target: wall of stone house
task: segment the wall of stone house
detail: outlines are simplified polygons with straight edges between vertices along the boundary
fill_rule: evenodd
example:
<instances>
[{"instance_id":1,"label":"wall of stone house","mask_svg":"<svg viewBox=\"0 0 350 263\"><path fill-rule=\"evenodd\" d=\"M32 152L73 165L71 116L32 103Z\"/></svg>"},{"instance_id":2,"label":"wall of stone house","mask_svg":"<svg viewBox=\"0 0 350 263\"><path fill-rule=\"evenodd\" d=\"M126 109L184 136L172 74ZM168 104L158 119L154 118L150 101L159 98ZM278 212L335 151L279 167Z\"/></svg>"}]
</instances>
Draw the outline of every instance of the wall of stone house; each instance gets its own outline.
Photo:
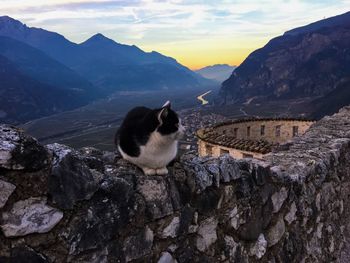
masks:
<instances>
[{"instance_id":1,"label":"wall of stone house","mask_svg":"<svg viewBox=\"0 0 350 263\"><path fill-rule=\"evenodd\" d=\"M18 129L0 125L0 262L122 262L349 262L350 168L350 108L344 108L340 113L323 119L290 145L279 152L269 154L264 162L252 159L234 160L228 156L202 158L193 153L187 153L169 167L169 176L144 176L139 169L111 153L85 148L77 151L63 145L55 144L44 147Z\"/></svg>"},{"instance_id":2,"label":"wall of stone house","mask_svg":"<svg viewBox=\"0 0 350 263\"><path fill-rule=\"evenodd\" d=\"M237 128L237 138L242 139L264 140L268 141L272 143L282 143L287 141L293 138L293 126L298 126L298 134L301 135L305 133L307 129L311 126L313 122L309 121L298 121L294 120L292 121L284 120L273 120L265 121L250 121L231 124L216 127L216 131L220 133L225 133L234 136L234 129ZM280 125L280 136L276 136L276 127ZM265 130L264 135L261 135L261 127L263 124L265 126ZM247 135L247 128L250 127L250 136Z\"/></svg>"},{"instance_id":3,"label":"wall of stone house","mask_svg":"<svg viewBox=\"0 0 350 263\"><path fill-rule=\"evenodd\" d=\"M247 156L262 160L264 155L264 154L253 152L235 149L219 145L212 144L198 138L198 152L199 156L203 157L208 156L218 157L224 154L223 151L228 152L228 154L232 157L236 159L241 159L247 157ZM208 151L208 147L210 147L211 151Z\"/></svg>"}]
</instances>

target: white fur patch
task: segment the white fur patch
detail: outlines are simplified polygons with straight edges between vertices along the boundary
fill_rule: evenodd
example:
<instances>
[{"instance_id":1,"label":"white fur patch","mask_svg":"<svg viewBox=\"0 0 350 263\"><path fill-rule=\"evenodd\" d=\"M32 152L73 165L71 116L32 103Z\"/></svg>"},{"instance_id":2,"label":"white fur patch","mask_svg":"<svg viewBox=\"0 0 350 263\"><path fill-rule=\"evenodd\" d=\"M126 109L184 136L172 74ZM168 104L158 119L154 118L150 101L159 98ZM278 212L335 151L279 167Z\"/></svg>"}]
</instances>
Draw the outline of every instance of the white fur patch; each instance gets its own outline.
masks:
<instances>
[{"instance_id":1,"label":"white fur patch","mask_svg":"<svg viewBox=\"0 0 350 263\"><path fill-rule=\"evenodd\" d=\"M170 105L170 101L166 101L164 105L163 104L162 108L167 107L171 106Z\"/></svg>"},{"instance_id":2,"label":"white fur patch","mask_svg":"<svg viewBox=\"0 0 350 263\"><path fill-rule=\"evenodd\" d=\"M123 152L119 145L118 148L123 158L133 163L141 168L147 167L153 169L159 169L163 168L176 157L178 146L178 141L174 137L176 134L165 135L167 136L161 135L157 130L151 134L149 139L146 145L140 147L140 155L137 157L132 157Z\"/></svg>"}]
</instances>

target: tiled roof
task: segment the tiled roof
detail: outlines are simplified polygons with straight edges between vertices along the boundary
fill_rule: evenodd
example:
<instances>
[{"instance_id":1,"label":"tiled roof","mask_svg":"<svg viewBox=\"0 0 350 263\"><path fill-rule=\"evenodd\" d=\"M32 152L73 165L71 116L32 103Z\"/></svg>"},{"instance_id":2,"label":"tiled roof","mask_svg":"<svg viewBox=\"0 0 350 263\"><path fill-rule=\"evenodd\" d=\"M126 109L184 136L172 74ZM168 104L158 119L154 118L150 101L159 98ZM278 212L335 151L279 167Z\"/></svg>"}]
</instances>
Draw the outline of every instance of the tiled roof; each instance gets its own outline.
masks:
<instances>
[{"instance_id":1,"label":"tiled roof","mask_svg":"<svg viewBox=\"0 0 350 263\"><path fill-rule=\"evenodd\" d=\"M310 122L315 122L315 120L313 120L302 118L293 118L282 117L278 118L246 118L234 120L230 120L225 122L219 123L213 126L213 128L218 127L234 124L239 123L253 122L260 121L291 121Z\"/></svg>"},{"instance_id":2,"label":"tiled roof","mask_svg":"<svg viewBox=\"0 0 350 263\"><path fill-rule=\"evenodd\" d=\"M238 139L231 136L217 133L213 128L208 128L206 129L202 129L197 131L197 137L206 142L227 147L230 148L234 148L240 150L265 154L271 151L272 144L264 140L258 140Z\"/></svg>"}]
</instances>

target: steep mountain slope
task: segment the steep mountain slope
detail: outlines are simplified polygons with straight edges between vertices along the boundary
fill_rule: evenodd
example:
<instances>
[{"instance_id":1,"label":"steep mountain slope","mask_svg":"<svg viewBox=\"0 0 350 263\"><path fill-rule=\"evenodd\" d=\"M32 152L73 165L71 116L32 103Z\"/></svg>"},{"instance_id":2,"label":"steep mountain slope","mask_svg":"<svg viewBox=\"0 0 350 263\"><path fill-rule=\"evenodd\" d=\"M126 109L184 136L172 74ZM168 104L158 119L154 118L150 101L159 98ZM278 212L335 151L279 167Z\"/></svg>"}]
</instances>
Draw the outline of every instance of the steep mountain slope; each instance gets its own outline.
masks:
<instances>
[{"instance_id":1,"label":"steep mountain slope","mask_svg":"<svg viewBox=\"0 0 350 263\"><path fill-rule=\"evenodd\" d=\"M322 28L343 26L345 24L349 23L349 18L350 12L349 12L329 18L325 19L312 23L308 25L299 27L285 32L284 35L294 35L311 32L316 31Z\"/></svg>"},{"instance_id":2,"label":"steep mountain slope","mask_svg":"<svg viewBox=\"0 0 350 263\"><path fill-rule=\"evenodd\" d=\"M41 28L29 27L19 21L12 18L8 16L0 16L0 35L10 37L19 41L23 42L39 49L52 56L54 53L56 57L63 57L61 58L70 57L75 52L78 45L68 40L63 36L54 32L47 31Z\"/></svg>"},{"instance_id":3,"label":"steep mountain slope","mask_svg":"<svg viewBox=\"0 0 350 263\"><path fill-rule=\"evenodd\" d=\"M76 95L72 92L63 90L40 82L20 72L12 62L5 57L0 55L0 122L13 123L14 124L27 121L31 119L55 113L74 108L79 103L76 99Z\"/></svg>"},{"instance_id":4,"label":"steep mountain slope","mask_svg":"<svg viewBox=\"0 0 350 263\"><path fill-rule=\"evenodd\" d=\"M330 115L338 111L342 107L346 106L350 104L350 77L347 79L345 79L338 84L336 88L324 96L320 98L314 100L310 105L312 113L311 118L319 119L326 115Z\"/></svg>"},{"instance_id":5,"label":"steep mountain slope","mask_svg":"<svg viewBox=\"0 0 350 263\"><path fill-rule=\"evenodd\" d=\"M250 98L257 97L265 101L273 99L288 99L308 97L321 97L337 89L339 84L349 77L350 71L350 12L342 15L317 22L310 25L289 31L282 36L273 39L262 48L257 50L250 54L246 60L235 70L231 77L222 84L221 93L222 98L228 103L238 101L245 101ZM348 100L350 104L350 98Z\"/></svg>"},{"instance_id":6,"label":"steep mountain slope","mask_svg":"<svg viewBox=\"0 0 350 263\"><path fill-rule=\"evenodd\" d=\"M15 64L21 72L43 83L66 90L74 91L77 96L77 100L83 100L85 101L97 94L91 83L88 82L71 69L58 62L47 55L43 52L24 43L7 37L0 36L0 54L7 58Z\"/></svg>"},{"instance_id":7,"label":"steep mountain slope","mask_svg":"<svg viewBox=\"0 0 350 263\"><path fill-rule=\"evenodd\" d=\"M231 66L227 64L217 64L209 66L208 66L195 71L196 72L206 78L214 80L220 82L220 83L229 78L234 70L235 70L236 66Z\"/></svg>"},{"instance_id":8,"label":"steep mountain slope","mask_svg":"<svg viewBox=\"0 0 350 263\"><path fill-rule=\"evenodd\" d=\"M140 90L197 87L203 85L214 83L204 78L178 63L174 59L162 55L156 52L145 52L135 46L124 45L107 38L101 34L97 34L81 44L76 44L69 41L59 34L36 28L31 28L14 19L5 16L0 18L0 35L4 36L8 36L24 42L43 51L53 58L74 70L100 88L106 95L118 90L126 90L135 89Z\"/></svg>"}]
</instances>

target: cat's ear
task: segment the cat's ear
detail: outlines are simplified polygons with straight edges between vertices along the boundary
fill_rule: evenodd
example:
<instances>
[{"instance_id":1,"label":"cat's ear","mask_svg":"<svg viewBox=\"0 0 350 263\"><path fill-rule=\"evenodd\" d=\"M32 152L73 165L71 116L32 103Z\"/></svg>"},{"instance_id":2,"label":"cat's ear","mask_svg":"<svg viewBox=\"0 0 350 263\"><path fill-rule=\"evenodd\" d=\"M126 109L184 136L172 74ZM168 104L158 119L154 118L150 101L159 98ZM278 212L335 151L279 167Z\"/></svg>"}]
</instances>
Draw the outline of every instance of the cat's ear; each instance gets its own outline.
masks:
<instances>
[{"instance_id":1,"label":"cat's ear","mask_svg":"<svg viewBox=\"0 0 350 263\"><path fill-rule=\"evenodd\" d=\"M167 117L169 110L171 106L170 101L167 101L162 107L159 111L157 116L160 123L162 123L162 119L163 120Z\"/></svg>"},{"instance_id":2,"label":"cat's ear","mask_svg":"<svg viewBox=\"0 0 350 263\"><path fill-rule=\"evenodd\" d=\"M166 101L164 105L163 104L162 108L168 108L168 110L171 106L171 105L170 101Z\"/></svg>"},{"instance_id":3,"label":"cat's ear","mask_svg":"<svg viewBox=\"0 0 350 263\"><path fill-rule=\"evenodd\" d=\"M162 123L165 118L167 117L168 113L168 107L164 107L158 112L157 116L160 123Z\"/></svg>"}]
</instances>

